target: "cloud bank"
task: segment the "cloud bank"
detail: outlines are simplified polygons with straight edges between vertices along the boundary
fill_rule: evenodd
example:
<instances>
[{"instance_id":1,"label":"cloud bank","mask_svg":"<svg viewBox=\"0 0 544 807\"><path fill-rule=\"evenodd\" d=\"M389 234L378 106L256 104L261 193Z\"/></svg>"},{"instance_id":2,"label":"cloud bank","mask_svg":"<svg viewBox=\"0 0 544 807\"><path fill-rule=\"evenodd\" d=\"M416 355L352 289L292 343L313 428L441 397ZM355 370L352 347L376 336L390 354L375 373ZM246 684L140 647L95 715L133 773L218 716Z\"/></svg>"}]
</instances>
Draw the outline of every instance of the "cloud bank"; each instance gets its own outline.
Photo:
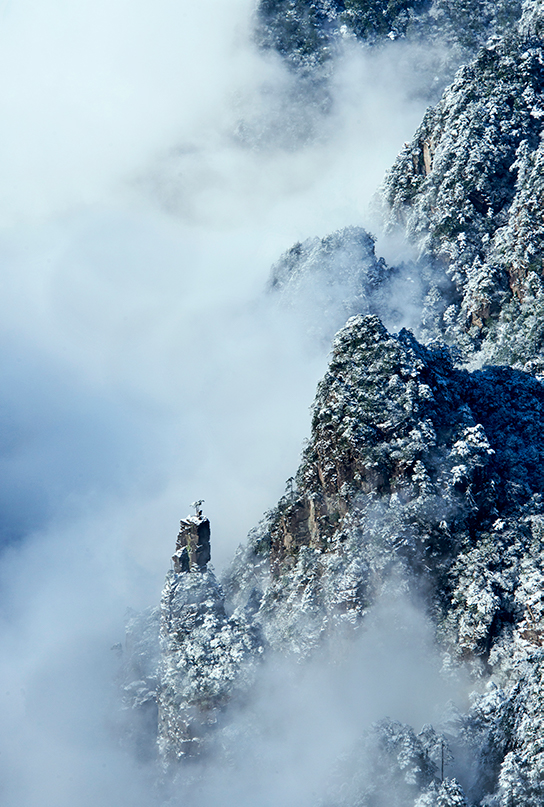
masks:
<instances>
[{"instance_id":1,"label":"cloud bank","mask_svg":"<svg viewBox=\"0 0 544 807\"><path fill-rule=\"evenodd\" d=\"M296 80L273 55L258 53L251 39L253 2L114 0L8 0L0 5L0 255L2 270L0 357L4 381L0 395L1 538L0 577L1 696L5 715L0 737L4 805L150 803L144 772L135 772L120 750L108 720L115 660L108 647L122 639L124 609L156 603L179 523L192 500L203 497L212 522L213 560L221 567L264 510L274 504L297 465L302 440L309 430L308 408L327 356L309 342L297 317L273 307L263 293L271 265L293 242L365 220L367 205L384 172L421 117L424 102L413 91L413 78L399 70L398 48L373 56L349 46L339 57L331 85L331 106L327 113L297 93Z\"/></svg>"}]
</instances>

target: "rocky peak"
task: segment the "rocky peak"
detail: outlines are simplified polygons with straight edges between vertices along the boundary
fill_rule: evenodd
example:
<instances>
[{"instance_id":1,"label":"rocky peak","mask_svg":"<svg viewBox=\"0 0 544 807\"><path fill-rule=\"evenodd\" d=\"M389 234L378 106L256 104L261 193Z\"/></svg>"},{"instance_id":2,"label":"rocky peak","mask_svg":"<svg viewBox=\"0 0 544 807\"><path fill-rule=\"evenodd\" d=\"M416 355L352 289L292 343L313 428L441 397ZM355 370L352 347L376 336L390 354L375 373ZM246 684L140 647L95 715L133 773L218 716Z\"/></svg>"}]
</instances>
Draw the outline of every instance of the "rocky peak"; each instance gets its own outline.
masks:
<instances>
[{"instance_id":1,"label":"rocky peak","mask_svg":"<svg viewBox=\"0 0 544 807\"><path fill-rule=\"evenodd\" d=\"M425 118L413 141L402 150L383 187L382 202L388 230L400 229L418 248L417 271L427 285L421 321L424 345L410 331L390 332L380 317L388 312L387 285L393 274L375 255L373 239L357 227L295 245L274 267L272 291L305 299L314 279L327 300L337 297L339 316L355 313L334 338L329 366L316 392L310 436L299 468L278 504L251 533L220 582L209 565L210 525L200 509L181 522L172 569L166 576L159 615L131 623L131 645L139 655L149 644L159 662L134 662L130 668L139 680L126 685L133 706L156 718L159 754L166 766L209 754L216 737L237 738L230 705L247 701L267 659L280 657L310 665L324 648L348 645L362 635L374 605L400 592L416 599L432 622L437 647L449 675L462 669L475 686L470 709L455 710L435 729L427 725L421 732L395 720L380 720L338 762L339 780L320 804L371 807L388 803L418 807L473 804L486 807L543 804L542 766L544 607L544 310L543 183L544 55L541 36L542 2L526 2L520 25L487 42ZM292 24L303 4L289 3ZM455 762L443 773L448 746ZM262 6L272 14L284 5L268 2ZM331 25L340 10L329 3ZM352 3L351 10L364 13L363 4ZM438 14L444 3L427 4Z\"/></svg>"},{"instance_id":2,"label":"rocky peak","mask_svg":"<svg viewBox=\"0 0 544 807\"><path fill-rule=\"evenodd\" d=\"M211 533L209 520L203 515L201 507L203 500L193 503L197 514L188 516L180 522L180 531L177 537L175 553L172 558L175 573L198 570L204 571L211 558L210 539Z\"/></svg>"},{"instance_id":3,"label":"rocky peak","mask_svg":"<svg viewBox=\"0 0 544 807\"><path fill-rule=\"evenodd\" d=\"M447 727L447 740L458 759L480 759L462 781L468 795L479 801L491 792L511 794L516 781L512 766L526 765L528 782L535 768L518 719L526 694L541 674L540 649L544 641L544 504L544 386L530 374L506 367L491 367L472 372L456 368L447 348L438 344L423 346L407 331L391 335L375 315L352 317L334 340L329 368L319 385L314 406L311 436L299 470L278 505L252 533L220 584L210 567L168 572L161 600L158 666L152 687L143 688L146 705L156 696L158 751L166 767L218 749L217 737L228 737L232 704L247 703L265 659L278 655L310 660L332 641L356 639L376 601L398 589L421 597L434 623L437 641L451 670L463 665L476 680L492 676L497 695L476 696L474 708ZM351 789L330 802L371 806L373 795L393 789L403 805L466 804L462 786L454 778L440 780L432 755L436 744L432 730L420 735L396 721L383 721L365 735ZM524 721L533 745L542 721L543 706L533 698L531 715ZM199 513L185 522L196 531L205 518ZM511 754L510 738L515 737L521 764ZM539 786L529 783L527 793L540 793ZM520 671L527 683L520 697ZM136 682L126 690L141 692Z\"/></svg>"},{"instance_id":4,"label":"rocky peak","mask_svg":"<svg viewBox=\"0 0 544 807\"><path fill-rule=\"evenodd\" d=\"M530 375L507 368L489 368L471 373L456 368L444 346L421 346L408 331L391 336L375 316L351 318L335 340L328 370L317 391L310 439L297 475L283 498L235 561L224 583L230 601L241 608L257 588L260 602L256 618L271 646L298 648L297 652L307 652L341 624L357 624L393 573L415 589L425 588L441 634L454 655L487 664L495 642L502 642L511 625L523 618L515 598L529 567L535 571L529 548L537 538L541 516L544 402L544 387ZM500 584L491 582L500 563L508 572ZM475 601L488 613L473 620L470 612ZM527 565L522 575L521 557Z\"/></svg>"}]
</instances>

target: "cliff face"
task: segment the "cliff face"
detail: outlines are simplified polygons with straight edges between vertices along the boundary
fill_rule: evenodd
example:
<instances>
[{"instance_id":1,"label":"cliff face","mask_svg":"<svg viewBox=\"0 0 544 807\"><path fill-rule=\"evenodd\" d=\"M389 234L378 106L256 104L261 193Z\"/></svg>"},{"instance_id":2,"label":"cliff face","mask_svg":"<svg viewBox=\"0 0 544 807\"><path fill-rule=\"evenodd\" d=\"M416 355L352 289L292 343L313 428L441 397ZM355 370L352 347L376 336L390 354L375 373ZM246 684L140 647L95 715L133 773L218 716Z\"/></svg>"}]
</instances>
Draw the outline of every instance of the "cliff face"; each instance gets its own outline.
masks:
<instances>
[{"instance_id":1,"label":"cliff face","mask_svg":"<svg viewBox=\"0 0 544 807\"><path fill-rule=\"evenodd\" d=\"M219 583L190 539L178 546L186 561L167 574L159 624L156 612L131 629L133 651L126 682L127 705L147 716L155 702L159 756L178 778L184 760L222 753L215 737L241 737L233 722L233 704L249 701L271 658L297 659L301 667L337 641L350 643L362 635L375 603L400 595L419 601L431 621L435 644L447 670L467 675L474 690L470 707L451 711L437 726L412 727L388 718L373 724L342 756L317 802L345 807L466 805L527 807L543 803L542 756L544 641L544 432L541 179L544 64L541 5L528 2L518 28L486 45L426 116L412 143L405 147L383 185L380 204L388 230L401 231L416 247L424 301L418 326L419 342L410 331L388 332L381 319L393 328L402 268L391 269L375 255L373 239L357 227L294 246L274 267L270 290L295 307L310 298L310 311L331 309L327 321L352 315L334 339L328 370L317 388L310 436L298 470L279 503L250 534ZM328 334L312 313L308 325L323 340Z\"/></svg>"},{"instance_id":2,"label":"cliff face","mask_svg":"<svg viewBox=\"0 0 544 807\"><path fill-rule=\"evenodd\" d=\"M346 623L356 625L393 576L417 590L425 589L442 640L454 656L469 660L481 673L503 662L501 645L515 640L539 647L538 633L527 632L528 611L521 605L527 585L533 592L539 575L543 441L544 389L533 377L510 368L489 368L471 373L455 369L445 348L422 347L407 331L391 337L375 317L354 317L336 337L329 369L317 392L311 437L294 485L233 564L225 585L233 604L240 605L261 580L262 602L256 616L270 645L311 650L323 635ZM265 556L270 566L270 577L263 572Z\"/></svg>"},{"instance_id":3,"label":"cliff face","mask_svg":"<svg viewBox=\"0 0 544 807\"><path fill-rule=\"evenodd\" d=\"M471 64L461 69L437 106L429 110L412 141L399 156L383 187L383 208L388 230L401 229L418 248L421 267L431 275L423 320L429 333L439 334L466 352L481 351L479 360L523 366L529 360L539 361L542 344L542 206L541 143L544 79L544 56L540 34L541 18L537 4L527 4L519 26L503 38L491 41Z\"/></svg>"}]
</instances>

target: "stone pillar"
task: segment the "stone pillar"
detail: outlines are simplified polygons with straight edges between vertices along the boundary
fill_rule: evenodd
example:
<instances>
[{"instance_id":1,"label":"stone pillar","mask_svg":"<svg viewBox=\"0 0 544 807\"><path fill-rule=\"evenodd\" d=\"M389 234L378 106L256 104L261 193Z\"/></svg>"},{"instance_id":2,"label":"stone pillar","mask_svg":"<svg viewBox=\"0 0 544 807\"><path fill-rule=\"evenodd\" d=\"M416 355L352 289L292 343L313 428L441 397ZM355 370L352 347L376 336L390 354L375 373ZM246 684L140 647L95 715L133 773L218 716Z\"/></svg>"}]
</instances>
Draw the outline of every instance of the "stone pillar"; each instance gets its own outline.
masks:
<instances>
[{"instance_id":1,"label":"stone pillar","mask_svg":"<svg viewBox=\"0 0 544 807\"><path fill-rule=\"evenodd\" d=\"M210 522L200 511L197 515L188 517L180 522L180 531L177 538L176 550L173 556L174 569L176 573L193 571L197 570L204 571L211 557L210 542Z\"/></svg>"}]
</instances>

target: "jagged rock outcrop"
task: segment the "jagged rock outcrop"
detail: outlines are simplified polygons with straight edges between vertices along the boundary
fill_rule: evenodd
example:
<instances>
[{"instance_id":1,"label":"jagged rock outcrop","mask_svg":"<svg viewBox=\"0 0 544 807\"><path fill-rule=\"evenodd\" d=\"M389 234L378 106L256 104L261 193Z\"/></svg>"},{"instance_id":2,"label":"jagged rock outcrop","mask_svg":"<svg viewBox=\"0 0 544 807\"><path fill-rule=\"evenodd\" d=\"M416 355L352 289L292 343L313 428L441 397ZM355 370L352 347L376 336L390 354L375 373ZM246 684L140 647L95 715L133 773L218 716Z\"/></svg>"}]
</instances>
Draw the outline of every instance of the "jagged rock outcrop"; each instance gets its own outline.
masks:
<instances>
[{"instance_id":1,"label":"jagged rock outcrop","mask_svg":"<svg viewBox=\"0 0 544 807\"><path fill-rule=\"evenodd\" d=\"M375 314L391 328L400 327L408 310L419 304L419 286L404 267L389 268L383 259L375 255L375 240L364 228L352 226L335 232L323 238L311 238L290 248L272 267L268 290L283 307L294 312L305 327L313 342L328 348L335 334L351 316L358 314ZM402 295L402 312L395 306Z\"/></svg>"},{"instance_id":2,"label":"jagged rock outcrop","mask_svg":"<svg viewBox=\"0 0 544 807\"><path fill-rule=\"evenodd\" d=\"M312 435L294 486L239 553L224 584L231 600L239 604L258 588L260 604L256 617L270 646L303 656L310 654L328 637L364 624L364 614L392 579L425 592L441 644L453 664L467 664L475 676L491 676L501 688L477 699L471 713L463 717L449 737L470 798L479 804L510 805L521 776L526 778L527 805L540 794L532 743L544 714L541 702L519 671L538 653L543 639L544 514L542 508L543 478L541 472L544 386L529 374L504 367L489 367L472 373L454 368L445 348L423 347L407 332L391 337L375 317L354 317L338 335L328 371L319 388L314 409ZM433 780L419 789L415 804L465 804L463 790L457 783L440 785ZM531 733L520 732L527 710L524 697L535 706ZM519 757L529 772L514 775L511 768ZM361 795L350 794L345 804L366 803ZM382 785L389 799L396 788Z\"/></svg>"},{"instance_id":3,"label":"jagged rock outcrop","mask_svg":"<svg viewBox=\"0 0 544 807\"><path fill-rule=\"evenodd\" d=\"M198 507L196 515L191 515L180 522L180 530L176 543L176 550L172 558L175 573L188 572L195 569L205 570L211 558L210 541L211 532L209 520L203 516Z\"/></svg>"},{"instance_id":4,"label":"jagged rock outcrop","mask_svg":"<svg viewBox=\"0 0 544 807\"><path fill-rule=\"evenodd\" d=\"M495 680L493 695L478 696L472 711L447 727L447 741L458 760L472 760L461 767L461 784L476 803L504 805L523 776L527 793L540 792L528 744L540 725L542 709L534 693L539 672L524 673L544 642L544 514L542 506L544 442L544 386L530 374L506 367L490 367L472 372L455 367L444 345L421 346L407 330L391 336L376 316L352 317L335 339L329 368L318 388L310 438L299 471L286 495L240 549L221 586L209 569L168 573L161 603L160 654L157 677L158 745L165 764L208 753L215 733L228 721L232 704L247 698L266 654L275 653L310 659L326 642L357 635L368 609L385 592L397 589L422 593L450 668L467 665L474 677ZM366 743L358 788L332 804L380 803L380 791L413 805L465 804L462 787L451 779L441 782L411 729L392 723L376 729ZM532 701L531 732L526 729L529 710L525 699ZM375 779L365 776L367 764Z\"/></svg>"},{"instance_id":5,"label":"jagged rock outcrop","mask_svg":"<svg viewBox=\"0 0 544 807\"><path fill-rule=\"evenodd\" d=\"M174 568L167 573L160 606L131 618L127 625L123 679L124 706L132 712L132 720L126 720L125 742L133 746L139 758L146 761L157 755L165 769L172 763L206 754L208 738L219 722L226 705L236 700L237 695L249 691L264 649L259 626L252 623L253 612L250 607L229 615L226 611L223 591L208 563L210 559L210 522L202 513L200 501L195 503L196 514L181 521L173 562Z\"/></svg>"},{"instance_id":6,"label":"jagged rock outcrop","mask_svg":"<svg viewBox=\"0 0 544 807\"><path fill-rule=\"evenodd\" d=\"M531 632L518 605L528 584L534 597L542 558L541 539L544 442L540 436L543 424L544 387L530 375L506 368L489 368L471 373L455 369L445 348L420 346L408 331L392 337L374 316L352 318L335 339L329 370L319 387L314 408L312 435L293 487L234 562L225 586L231 600L238 605L261 583L262 599L257 617L269 642L309 653L322 634L336 630L341 623L357 624L393 572L426 587L442 637L455 655L486 664L503 659L498 647L519 621L519 632L537 642L537 628ZM268 581L264 557L270 563L271 575ZM258 571L247 572L254 562Z\"/></svg>"}]
</instances>

